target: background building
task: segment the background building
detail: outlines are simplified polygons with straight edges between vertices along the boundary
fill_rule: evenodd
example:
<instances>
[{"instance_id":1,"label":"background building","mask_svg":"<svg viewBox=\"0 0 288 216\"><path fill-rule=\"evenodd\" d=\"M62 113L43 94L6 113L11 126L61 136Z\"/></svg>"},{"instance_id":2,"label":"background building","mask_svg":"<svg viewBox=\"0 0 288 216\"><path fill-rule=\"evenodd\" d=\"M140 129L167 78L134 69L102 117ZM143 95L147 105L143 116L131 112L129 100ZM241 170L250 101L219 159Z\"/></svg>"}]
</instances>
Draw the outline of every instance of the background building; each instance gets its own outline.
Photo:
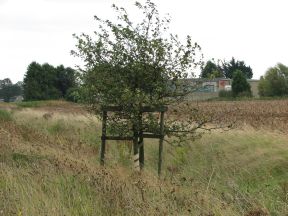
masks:
<instances>
[{"instance_id":1,"label":"background building","mask_svg":"<svg viewBox=\"0 0 288 216\"><path fill-rule=\"evenodd\" d=\"M214 79L209 80L197 79L189 79L185 82L189 82L189 85L194 89L192 93L187 96L187 100L205 100L218 97L219 95L219 91L224 90L228 91L231 90L232 83L232 79L222 78L216 78ZM252 96L255 97L259 97L258 87L259 81L260 80L251 79L247 80L251 87Z\"/></svg>"}]
</instances>

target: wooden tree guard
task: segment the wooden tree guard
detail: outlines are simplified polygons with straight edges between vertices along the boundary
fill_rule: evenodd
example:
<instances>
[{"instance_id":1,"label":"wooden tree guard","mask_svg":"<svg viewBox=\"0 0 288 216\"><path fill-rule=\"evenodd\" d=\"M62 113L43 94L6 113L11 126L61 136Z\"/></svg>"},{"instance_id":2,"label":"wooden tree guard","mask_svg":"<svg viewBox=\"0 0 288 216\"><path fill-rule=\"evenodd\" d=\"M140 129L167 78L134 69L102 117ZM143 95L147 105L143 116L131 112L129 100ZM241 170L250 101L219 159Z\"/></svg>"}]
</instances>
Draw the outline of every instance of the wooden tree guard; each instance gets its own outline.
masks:
<instances>
[{"instance_id":1,"label":"wooden tree guard","mask_svg":"<svg viewBox=\"0 0 288 216\"><path fill-rule=\"evenodd\" d=\"M133 133L133 137L113 136L106 136L107 118L108 112L115 112L123 110L121 106L103 106L102 109L103 114L101 144L100 159L100 164L104 166L105 152L106 140L129 140L133 141L133 148L134 158L133 156L134 164L134 168L142 170L144 167L144 138L154 138L159 139L159 147L158 170L159 177L161 173L162 159L163 146L164 132L164 113L169 109L165 106L155 107L144 106L141 110L141 113L139 117L139 122L142 124L142 117L143 113L148 112L160 112L160 134L144 133L142 129L140 129L139 133L134 130Z\"/></svg>"}]
</instances>

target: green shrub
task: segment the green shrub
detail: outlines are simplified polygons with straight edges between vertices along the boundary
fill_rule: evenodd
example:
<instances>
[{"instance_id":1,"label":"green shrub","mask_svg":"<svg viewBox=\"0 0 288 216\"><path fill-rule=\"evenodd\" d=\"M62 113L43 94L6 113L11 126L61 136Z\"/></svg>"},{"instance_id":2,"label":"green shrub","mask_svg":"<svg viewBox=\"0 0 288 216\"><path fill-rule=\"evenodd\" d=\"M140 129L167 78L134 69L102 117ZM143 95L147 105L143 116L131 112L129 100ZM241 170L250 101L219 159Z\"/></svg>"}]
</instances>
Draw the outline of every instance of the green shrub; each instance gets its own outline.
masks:
<instances>
[{"instance_id":1,"label":"green shrub","mask_svg":"<svg viewBox=\"0 0 288 216\"><path fill-rule=\"evenodd\" d=\"M12 114L9 112L5 110L0 110L0 121L12 121Z\"/></svg>"},{"instance_id":2,"label":"green shrub","mask_svg":"<svg viewBox=\"0 0 288 216\"><path fill-rule=\"evenodd\" d=\"M3 157L4 160L12 166L21 167L33 166L35 163L39 163L40 160L47 159L45 158L47 157L34 154L30 154L17 152L12 152L5 155L5 158ZM2 160L1 155L0 153L0 161Z\"/></svg>"},{"instance_id":3,"label":"green shrub","mask_svg":"<svg viewBox=\"0 0 288 216\"><path fill-rule=\"evenodd\" d=\"M183 146L178 146L175 148L174 157L174 164L178 166L182 166L187 163L187 159L188 151L187 147Z\"/></svg>"},{"instance_id":4,"label":"green shrub","mask_svg":"<svg viewBox=\"0 0 288 216\"><path fill-rule=\"evenodd\" d=\"M62 120L58 120L57 122L48 128L48 132L53 135L58 134L59 134L65 130L66 128L65 122Z\"/></svg>"},{"instance_id":5,"label":"green shrub","mask_svg":"<svg viewBox=\"0 0 288 216\"><path fill-rule=\"evenodd\" d=\"M219 97L229 98L233 97L233 95L232 91L220 90L219 93Z\"/></svg>"},{"instance_id":6,"label":"green shrub","mask_svg":"<svg viewBox=\"0 0 288 216\"><path fill-rule=\"evenodd\" d=\"M239 92L238 97L252 97L252 95L251 91L245 91L240 93Z\"/></svg>"},{"instance_id":7,"label":"green shrub","mask_svg":"<svg viewBox=\"0 0 288 216\"><path fill-rule=\"evenodd\" d=\"M68 101L75 102L79 102L80 100L80 92L79 88L69 88L66 93L65 98Z\"/></svg>"},{"instance_id":8,"label":"green shrub","mask_svg":"<svg viewBox=\"0 0 288 216\"><path fill-rule=\"evenodd\" d=\"M42 101L24 101L26 102L21 102L17 103L18 108L19 107L26 108L30 108L41 107L39 106L43 105L44 102Z\"/></svg>"}]
</instances>

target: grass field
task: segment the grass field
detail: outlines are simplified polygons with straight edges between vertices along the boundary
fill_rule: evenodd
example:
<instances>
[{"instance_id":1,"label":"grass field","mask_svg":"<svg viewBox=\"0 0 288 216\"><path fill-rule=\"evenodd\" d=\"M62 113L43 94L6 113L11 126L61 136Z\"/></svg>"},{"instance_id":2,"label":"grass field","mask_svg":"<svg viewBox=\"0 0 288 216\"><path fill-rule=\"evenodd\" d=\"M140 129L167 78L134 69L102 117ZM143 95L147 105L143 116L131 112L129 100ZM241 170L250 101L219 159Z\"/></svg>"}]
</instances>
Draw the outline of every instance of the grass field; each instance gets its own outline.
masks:
<instances>
[{"instance_id":1,"label":"grass field","mask_svg":"<svg viewBox=\"0 0 288 216\"><path fill-rule=\"evenodd\" d=\"M13 104L0 104L0 215L150 215L176 215L217 216L244 215L248 216L281 215L288 215L288 135L284 130L288 116L286 110L288 101L279 101L205 102L197 104L203 111L223 116L223 122L232 117L237 120L237 128L227 131L214 131L205 134L202 138L181 147L174 147L164 143L163 174L158 180L157 172L158 140L145 142L145 169L143 173L133 172L132 156L130 152L130 143L108 142L105 168L99 166L100 124L97 118L87 113L81 106L65 102L54 101ZM239 112L230 113L236 106Z\"/></svg>"}]
</instances>

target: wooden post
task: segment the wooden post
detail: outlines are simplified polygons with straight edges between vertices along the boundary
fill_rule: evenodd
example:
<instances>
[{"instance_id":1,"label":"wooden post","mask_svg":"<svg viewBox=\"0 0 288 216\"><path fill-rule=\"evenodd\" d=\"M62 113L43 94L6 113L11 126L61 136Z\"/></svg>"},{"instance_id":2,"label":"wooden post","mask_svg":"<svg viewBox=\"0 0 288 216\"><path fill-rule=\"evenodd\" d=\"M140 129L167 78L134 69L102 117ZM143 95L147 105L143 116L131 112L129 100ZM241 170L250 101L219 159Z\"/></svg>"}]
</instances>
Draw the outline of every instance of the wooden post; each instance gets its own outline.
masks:
<instances>
[{"instance_id":1,"label":"wooden post","mask_svg":"<svg viewBox=\"0 0 288 216\"><path fill-rule=\"evenodd\" d=\"M100 164L103 165L104 165L105 152L106 138L106 131L107 115L107 111L104 110L103 113L102 129L101 145L100 156Z\"/></svg>"},{"instance_id":2,"label":"wooden post","mask_svg":"<svg viewBox=\"0 0 288 216\"><path fill-rule=\"evenodd\" d=\"M162 110L160 118L160 135L161 137L159 141L159 152L158 167L158 173L159 177L161 174L162 158L163 147L164 131L164 113Z\"/></svg>"},{"instance_id":3,"label":"wooden post","mask_svg":"<svg viewBox=\"0 0 288 216\"><path fill-rule=\"evenodd\" d=\"M142 113L143 115L142 111L139 115L139 120L138 118L139 124L139 139L138 143L139 151L139 159L140 169L141 171L144 167L144 140L143 136L142 119Z\"/></svg>"},{"instance_id":4,"label":"wooden post","mask_svg":"<svg viewBox=\"0 0 288 216\"><path fill-rule=\"evenodd\" d=\"M141 131L139 135L139 155L140 169L142 170L144 167L144 142L143 135L143 131Z\"/></svg>"},{"instance_id":5,"label":"wooden post","mask_svg":"<svg viewBox=\"0 0 288 216\"><path fill-rule=\"evenodd\" d=\"M144 168L144 138L160 139L159 142L159 152L158 169L158 173L159 177L161 173L162 159L163 146L164 136L164 114L167 110L167 107L164 106L156 107L145 106L140 109L139 118L139 125L134 125L133 130L133 136L110 136L106 134L108 111L113 112L122 111L124 107L118 106L102 106L103 116L102 127L102 131L100 155L100 164L104 166L106 140L133 140L133 158L134 166L135 170L139 171ZM160 133L158 134L148 132L144 132L142 126L142 115L147 112L161 112L160 123Z\"/></svg>"},{"instance_id":6,"label":"wooden post","mask_svg":"<svg viewBox=\"0 0 288 216\"><path fill-rule=\"evenodd\" d=\"M138 133L139 132L135 131L135 127L134 126L133 139L133 151L134 155L133 156L134 168L137 172L138 171L140 170L139 161L139 153L138 148L139 150L138 139Z\"/></svg>"}]
</instances>

